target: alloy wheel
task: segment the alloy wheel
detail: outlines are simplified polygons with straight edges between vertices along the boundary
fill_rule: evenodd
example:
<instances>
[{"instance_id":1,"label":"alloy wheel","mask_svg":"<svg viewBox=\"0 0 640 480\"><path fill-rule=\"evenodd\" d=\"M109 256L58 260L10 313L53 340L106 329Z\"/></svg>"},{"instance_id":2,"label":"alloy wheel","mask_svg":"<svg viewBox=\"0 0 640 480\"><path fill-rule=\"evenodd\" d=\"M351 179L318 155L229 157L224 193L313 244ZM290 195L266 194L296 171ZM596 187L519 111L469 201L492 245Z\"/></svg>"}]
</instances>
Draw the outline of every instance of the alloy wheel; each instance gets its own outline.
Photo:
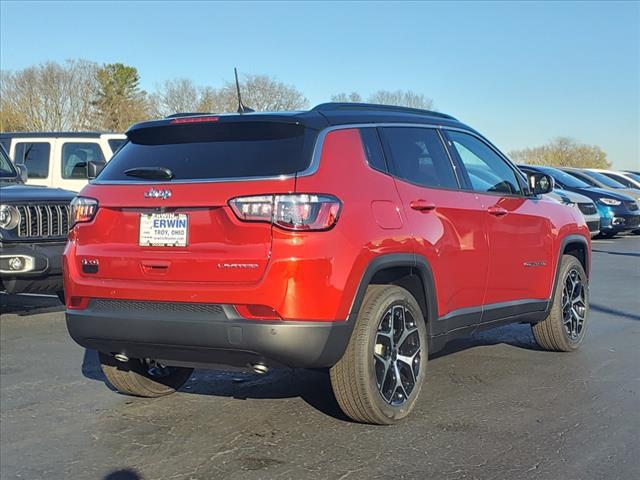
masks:
<instances>
[{"instance_id":1,"label":"alloy wheel","mask_svg":"<svg viewBox=\"0 0 640 480\"><path fill-rule=\"evenodd\" d=\"M421 349L419 333L415 319L405 305L393 305L383 315L378 326L374 349L374 366L378 390L385 401L394 406L399 406L405 403L416 385L421 363Z\"/></svg>"},{"instance_id":2,"label":"alloy wheel","mask_svg":"<svg viewBox=\"0 0 640 480\"><path fill-rule=\"evenodd\" d=\"M562 295L562 308L563 322L566 335L572 341L577 341L580 337L584 328L587 308L585 288L581 276L577 269L573 268L568 273L565 278Z\"/></svg>"},{"instance_id":3,"label":"alloy wheel","mask_svg":"<svg viewBox=\"0 0 640 480\"><path fill-rule=\"evenodd\" d=\"M167 366L155 360L151 359L144 359L142 362L145 369L148 375L153 378L160 379L165 378L176 372L177 369L175 367Z\"/></svg>"}]
</instances>

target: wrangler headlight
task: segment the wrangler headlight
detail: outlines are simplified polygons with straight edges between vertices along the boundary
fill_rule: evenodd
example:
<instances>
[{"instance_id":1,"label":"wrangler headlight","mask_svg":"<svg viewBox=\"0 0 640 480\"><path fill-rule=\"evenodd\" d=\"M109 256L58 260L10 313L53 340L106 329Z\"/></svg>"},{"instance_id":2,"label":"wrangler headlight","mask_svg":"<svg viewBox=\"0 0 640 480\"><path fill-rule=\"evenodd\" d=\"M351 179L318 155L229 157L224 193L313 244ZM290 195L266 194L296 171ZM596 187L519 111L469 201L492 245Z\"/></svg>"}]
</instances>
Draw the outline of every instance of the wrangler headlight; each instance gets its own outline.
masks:
<instances>
[{"instance_id":1,"label":"wrangler headlight","mask_svg":"<svg viewBox=\"0 0 640 480\"><path fill-rule=\"evenodd\" d=\"M2 204L4 205L0 205L0 228L8 230L12 230L18 225L20 217L18 210L15 206Z\"/></svg>"}]
</instances>

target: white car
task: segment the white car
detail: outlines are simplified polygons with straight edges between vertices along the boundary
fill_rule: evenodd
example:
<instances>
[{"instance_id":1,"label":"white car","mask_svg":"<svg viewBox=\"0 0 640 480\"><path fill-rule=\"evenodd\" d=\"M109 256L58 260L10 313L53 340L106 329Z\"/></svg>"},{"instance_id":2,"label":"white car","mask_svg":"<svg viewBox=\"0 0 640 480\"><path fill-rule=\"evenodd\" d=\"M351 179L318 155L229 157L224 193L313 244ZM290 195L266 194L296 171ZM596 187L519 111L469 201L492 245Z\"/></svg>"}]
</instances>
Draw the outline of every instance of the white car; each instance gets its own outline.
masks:
<instances>
[{"instance_id":1,"label":"white car","mask_svg":"<svg viewBox=\"0 0 640 480\"><path fill-rule=\"evenodd\" d=\"M0 134L0 141L8 152L11 159L18 165L26 166L28 177L27 184L60 188L78 192L88 182L90 162L97 165L104 165L118 148L127 140L125 134L89 132L42 132L14 133L9 132Z\"/></svg>"},{"instance_id":2,"label":"white car","mask_svg":"<svg viewBox=\"0 0 640 480\"><path fill-rule=\"evenodd\" d=\"M594 202L589 198L583 195L565 190L554 188L552 192L545 194L544 197L550 198L563 204L573 206L579 209L584 217L592 238L599 234L600 230L600 215Z\"/></svg>"},{"instance_id":3,"label":"white car","mask_svg":"<svg viewBox=\"0 0 640 480\"><path fill-rule=\"evenodd\" d=\"M615 171L599 169L589 169L589 170L598 172L624 185L625 187L630 188L640 189L640 178L632 173L628 172L620 171Z\"/></svg>"}]
</instances>

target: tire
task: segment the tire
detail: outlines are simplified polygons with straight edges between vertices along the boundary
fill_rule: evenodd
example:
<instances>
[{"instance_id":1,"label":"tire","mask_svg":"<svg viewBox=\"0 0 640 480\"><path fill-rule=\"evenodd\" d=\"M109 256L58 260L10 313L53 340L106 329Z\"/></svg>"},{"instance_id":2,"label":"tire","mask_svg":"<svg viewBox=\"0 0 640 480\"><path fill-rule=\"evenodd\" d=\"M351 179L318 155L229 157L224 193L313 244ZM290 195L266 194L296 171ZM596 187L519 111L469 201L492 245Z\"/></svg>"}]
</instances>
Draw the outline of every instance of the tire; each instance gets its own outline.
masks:
<instances>
[{"instance_id":1,"label":"tire","mask_svg":"<svg viewBox=\"0 0 640 480\"><path fill-rule=\"evenodd\" d=\"M415 298L404 288L391 285L370 285L367 289L347 348L341 360L330 369L331 385L338 404L346 415L357 422L384 425L396 423L411 412L419 395L424 378L428 355L426 327L423 314ZM402 379L399 386L395 380L398 376Z\"/></svg>"},{"instance_id":2,"label":"tire","mask_svg":"<svg viewBox=\"0 0 640 480\"><path fill-rule=\"evenodd\" d=\"M164 396L173 393L183 386L192 374L193 368L177 367L167 367L151 364L138 359L131 359L125 362L118 361L113 356L99 352L99 358L104 374L111 386L121 393L135 396L152 398ZM154 373L159 371L163 374Z\"/></svg>"},{"instance_id":3,"label":"tire","mask_svg":"<svg viewBox=\"0 0 640 480\"><path fill-rule=\"evenodd\" d=\"M558 281L554 291L553 302L548 317L543 321L532 326L533 335L539 346L545 350L563 352L570 352L578 349L585 336L588 321L589 309L588 282L586 274L582 265L576 257L569 255L564 255L561 259ZM579 280L579 286L574 283ZM569 309L562 307L568 305ZM575 298L570 297L577 294Z\"/></svg>"}]
</instances>

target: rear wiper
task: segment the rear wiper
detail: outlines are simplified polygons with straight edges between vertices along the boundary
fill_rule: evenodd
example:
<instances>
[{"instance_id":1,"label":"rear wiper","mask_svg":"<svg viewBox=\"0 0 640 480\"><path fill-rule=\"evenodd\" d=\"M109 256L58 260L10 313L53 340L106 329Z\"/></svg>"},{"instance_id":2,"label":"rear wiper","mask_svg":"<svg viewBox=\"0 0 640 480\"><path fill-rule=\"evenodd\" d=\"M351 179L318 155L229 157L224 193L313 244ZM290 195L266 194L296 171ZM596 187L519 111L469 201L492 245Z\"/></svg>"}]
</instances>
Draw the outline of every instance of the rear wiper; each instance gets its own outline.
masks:
<instances>
[{"instance_id":1,"label":"rear wiper","mask_svg":"<svg viewBox=\"0 0 640 480\"><path fill-rule=\"evenodd\" d=\"M124 174L129 176L143 178L153 180L171 180L174 176L173 172L167 168L163 167L136 167L124 171Z\"/></svg>"}]
</instances>

